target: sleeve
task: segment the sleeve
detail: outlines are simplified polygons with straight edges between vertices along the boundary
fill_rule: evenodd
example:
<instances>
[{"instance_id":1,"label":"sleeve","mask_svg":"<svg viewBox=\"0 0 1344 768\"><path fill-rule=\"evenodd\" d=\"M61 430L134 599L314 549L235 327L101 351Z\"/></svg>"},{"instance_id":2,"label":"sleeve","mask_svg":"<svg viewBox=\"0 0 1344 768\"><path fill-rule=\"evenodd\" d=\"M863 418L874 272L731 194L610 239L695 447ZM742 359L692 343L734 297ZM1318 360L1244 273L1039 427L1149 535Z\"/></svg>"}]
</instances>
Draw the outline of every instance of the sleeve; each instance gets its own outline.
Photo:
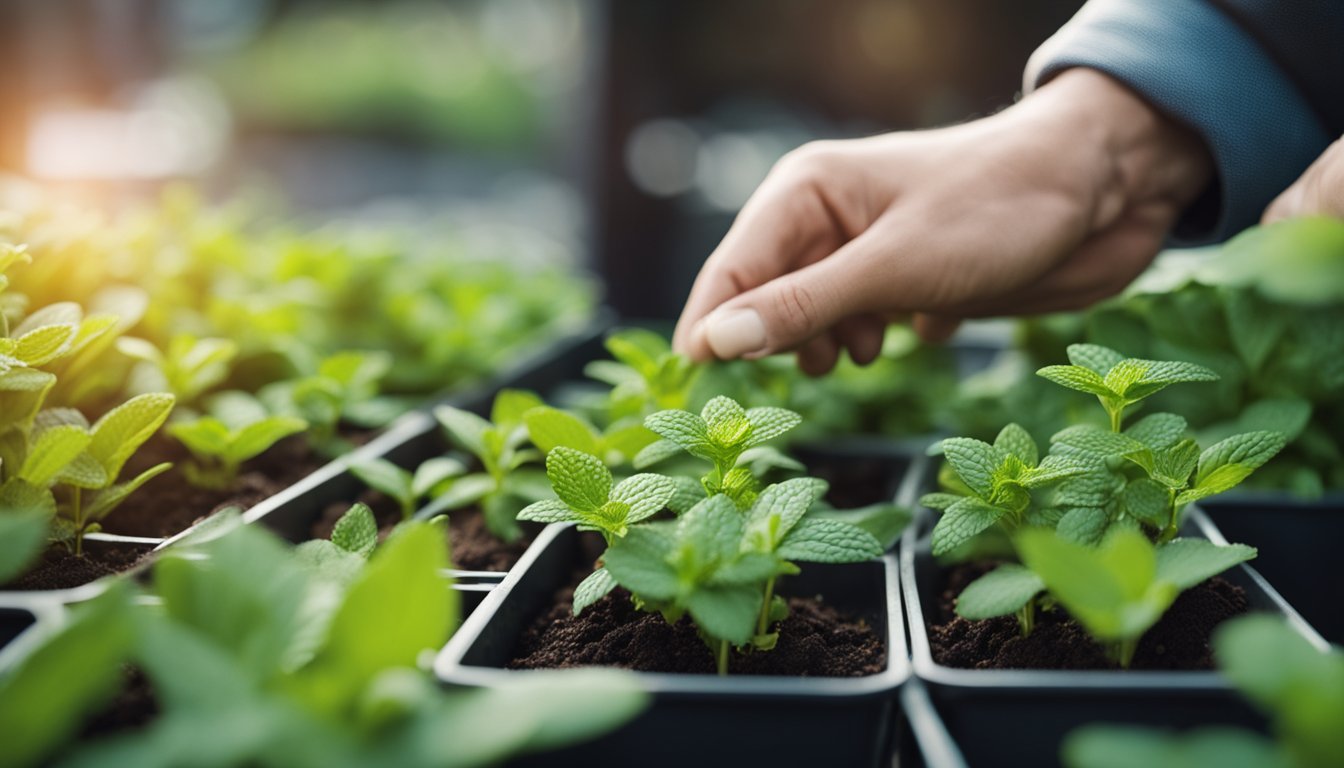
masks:
<instances>
[{"instance_id":1,"label":"sleeve","mask_svg":"<svg viewBox=\"0 0 1344 768\"><path fill-rule=\"evenodd\" d=\"M1331 142L1329 131L1302 91L1248 31L1206 0L1093 0L1031 56L1024 78L1027 92L1069 67L1086 67L1102 71L1131 87L1164 113L1190 126L1202 137L1213 156L1217 179L1196 202L1185 211L1172 237L1178 244L1193 245L1221 241L1258 221L1264 208L1281 191L1291 184Z\"/></svg>"}]
</instances>

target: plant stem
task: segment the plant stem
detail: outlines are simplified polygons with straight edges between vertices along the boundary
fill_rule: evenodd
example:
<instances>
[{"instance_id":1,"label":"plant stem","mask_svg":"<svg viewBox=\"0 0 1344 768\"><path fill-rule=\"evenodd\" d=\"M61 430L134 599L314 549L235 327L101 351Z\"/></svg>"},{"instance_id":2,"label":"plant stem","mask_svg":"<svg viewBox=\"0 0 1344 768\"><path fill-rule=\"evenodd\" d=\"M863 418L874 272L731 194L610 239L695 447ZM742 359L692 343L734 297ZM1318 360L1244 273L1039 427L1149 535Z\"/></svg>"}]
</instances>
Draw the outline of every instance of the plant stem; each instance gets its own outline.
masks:
<instances>
[{"instance_id":1,"label":"plant stem","mask_svg":"<svg viewBox=\"0 0 1344 768\"><path fill-rule=\"evenodd\" d=\"M1034 629L1035 609L1035 600L1031 599L1022 608L1017 611L1016 615L1022 637L1028 637Z\"/></svg>"},{"instance_id":2,"label":"plant stem","mask_svg":"<svg viewBox=\"0 0 1344 768\"><path fill-rule=\"evenodd\" d=\"M766 584L764 595L764 600L758 621L757 630L757 635L764 635L768 628L770 608L773 597L773 590L776 578L775 576L771 576Z\"/></svg>"},{"instance_id":3,"label":"plant stem","mask_svg":"<svg viewBox=\"0 0 1344 768\"><path fill-rule=\"evenodd\" d=\"M82 556L82 547L84 528L82 517L83 516L81 498L82 489L76 486L73 491L72 504L73 517L75 530L75 556Z\"/></svg>"},{"instance_id":4,"label":"plant stem","mask_svg":"<svg viewBox=\"0 0 1344 768\"><path fill-rule=\"evenodd\" d=\"M1136 650L1138 639L1136 638L1120 640L1118 651L1118 661L1120 666L1125 669L1129 668Z\"/></svg>"},{"instance_id":5,"label":"plant stem","mask_svg":"<svg viewBox=\"0 0 1344 768\"><path fill-rule=\"evenodd\" d=\"M1123 415L1123 407L1118 409L1107 409L1110 419L1111 431L1117 433L1121 432L1122 419Z\"/></svg>"},{"instance_id":6,"label":"plant stem","mask_svg":"<svg viewBox=\"0 0 1344 768\"><path fill-rule=\"evenodd\" d=\"M720 640L720 643L717 655L717 672L719 676L727 676L728 672L729 644L727 640Z\"/></svg>"}]
</instances>

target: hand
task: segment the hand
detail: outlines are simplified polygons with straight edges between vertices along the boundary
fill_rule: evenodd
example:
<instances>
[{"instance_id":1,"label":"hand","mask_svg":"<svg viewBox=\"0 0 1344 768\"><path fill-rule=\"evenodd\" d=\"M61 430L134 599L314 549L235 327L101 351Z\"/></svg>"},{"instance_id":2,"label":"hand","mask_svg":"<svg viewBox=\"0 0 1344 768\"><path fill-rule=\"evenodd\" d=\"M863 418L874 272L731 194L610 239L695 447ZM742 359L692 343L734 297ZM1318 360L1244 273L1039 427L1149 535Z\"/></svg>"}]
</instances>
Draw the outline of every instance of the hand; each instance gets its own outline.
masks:
<instances>
[{"instance_id":1,"label":"hand","mask_svg":"<svg viewBox=\"0 0 1344 768\"><path fill-rule=\"evenodd\" d=\"M1332 143L1320 157L1306 170L1302 176L1275 199L1267 208L1262 218L1262 224L1294 217L1315 214L1344 218L1344 137Z\"/></svg>"},{"instance_id":2,"label":"hand","mask_svg":"<svg viewBox=\"0 0 1344 768\"><path fill-rule=\"evenodd\" d=\"M842 347L861 365L877 357L887 322L913 314L916 328L926 339L949 337L961 318L1051 311L1082 307L1119 291L1150 263L1182 208L1196 197L1211 176L1211 161L1201 142L1189 131L1162 116L1126 88L1096 71L1076 69L1065 72L1013 107L997 115L955 127L807 145L783 158L747 203L698 276L675 333L674 347L696 359L755 357L796 349L802 370L817 376L833 368Z\"/></svg>"}]
</instances>

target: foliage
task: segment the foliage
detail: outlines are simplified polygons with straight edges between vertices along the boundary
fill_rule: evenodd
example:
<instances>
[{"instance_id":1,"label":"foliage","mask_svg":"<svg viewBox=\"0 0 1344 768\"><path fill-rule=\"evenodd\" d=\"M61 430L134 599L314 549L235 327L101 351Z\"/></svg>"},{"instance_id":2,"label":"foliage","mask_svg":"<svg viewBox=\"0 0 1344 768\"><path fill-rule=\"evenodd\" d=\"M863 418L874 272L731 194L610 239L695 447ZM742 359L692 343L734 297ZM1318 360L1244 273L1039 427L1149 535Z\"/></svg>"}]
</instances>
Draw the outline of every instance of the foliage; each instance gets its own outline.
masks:
<instances>
[{"instance_id":1,"label":"foliage","mask_svg":"<svg viewBox=\"0 0 1344 768\"><path fill-rule=\"evenodd\" d=\"M592 530L602 534L609 547L615 539L626 536L630 525L643 521L666 508L677 490L672 478L654 474L639 474L616 483L607 467L593 455L561 446L551 451L546 458L547 477L559 499L537 501L521 511L517 519L544 523L576 522L580 530Z\"/></svg>"},{"instance_id":2,"label":"foliage","mask_svg":"<svg viewBox=\"0 0 1344 768\"><path fill-rule=\"evenodd\" d=\"M442 533L432 524L408 522L370 555L366 517L357 526L364 532L291 549L258 527L240 526L217 538L164 554L154 566L154 602L128 600L134 587L124 582L78 612L73 621L0 676L0 724L9 764L26 765L50 761L69 766L273 765L278 766L431 765L488 766L517 753L548 749L587 739L624 722L640 710L646 698L629 677L609 669L532 675L497 689L447 693L419 667L423 652L439 648L457 623L455 594L441 573L448 561ZM153 687L159 712L148 726L68 747L67 738L115 692L123 661L139 667Z\"/></svg>"},{"instance_id":3,"label":"foliage","mask_svg":"<svg viewBox=\"0 0 1344 768\"><path fill-rule=\"evenodd\" d=\"M1271 740L1258 733L1226 727L1205 727L1178 735L1145 729L1115 726L1089 726L1071 733L1062 746L1062 761L1073 768L1104 768L1133 765L1167 766L1210 765L1297 768L1322 768L1337 765L1344 750L1344 733L1338 726L1344 719L1344 653L1336 646L1325 652L1313 647L1301 634L1275 616L1249 616L1226 623L1216 631L1212 642L1221 670L1248 699L1271 718L1276 739Z\"/></svg>"},{"instance_id":4,"label":"foliage","mask_svg":"<svg viewBox=\"0 0 1344 768\"><path fill-rule=\"evenodd\" d=\"M197 460L186 468L188 479L196 485L211 488L225 488L234 484L242 463L263 453L280 440L303 431L309 426L305 420L293 416L270 414L257 399L243 392L234 390L217 393L209 398L206 409L208 415L174 421L166 429L167 433L184 444Z\"/></svg>"},{"instance_id":5,"label":"foliage","mask_svg":"<svg viewBox=\"0 0 1344 768\"><path fill-rule=\"evenodd\" d=\"M409 519L415 511L416 504L422 499L440 495L448 490L453 480L467 473L467 468L462 462L450 457L435 457L427 460L419 465L414 472L408 471L385 459L371 458L352 465L350 470L365 484L385 494L397 502L404 519Z\"/></svg>"}]
</instances>

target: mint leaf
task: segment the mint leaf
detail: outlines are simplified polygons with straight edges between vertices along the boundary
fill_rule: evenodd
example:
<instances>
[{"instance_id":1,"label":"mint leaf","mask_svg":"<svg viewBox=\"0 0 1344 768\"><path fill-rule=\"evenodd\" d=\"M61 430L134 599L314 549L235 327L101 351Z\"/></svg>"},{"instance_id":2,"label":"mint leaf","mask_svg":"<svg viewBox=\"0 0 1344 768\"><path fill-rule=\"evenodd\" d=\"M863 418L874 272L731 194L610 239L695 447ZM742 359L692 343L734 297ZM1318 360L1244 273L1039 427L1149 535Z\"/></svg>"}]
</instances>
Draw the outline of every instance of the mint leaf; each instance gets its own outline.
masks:
<instances>
[{"instance_id":1,"label":"mint leaf","mask_svg":"<svg viewBox=\"0 0 1344 768\"><path fill-rule=\"evenodd\" d=\"M705 459L714 459L714 454L710 449L710 442L707 427L704 418L683 410L664 410L652 414L645 418L644 424L647 428L675 444L694 456Z\"/></svg>"},{"instance_id":2,"label":"mint leaf","mask_svg":"<svg viewBox=\"0 0 1344 768\"><path fill-rule=\"evenodd\" d=\"M1064 387L1075 390L1096 395L1100 397L1112 397L1113 393L1105 384L1102 376L1093 370L1075 365L1056 365L1042 368L1037 371L1037 375Z\"/></svg>"},{"instance_id":3,"label":"mint leaf","mask_svg":"<svg viewBox=\"0 0 1344 768\"><path fill-rule=\"evenodd\" d=\"M1038 448L1028 432L1018 424L1010 423L1001 430L995 440L993 446L1008 454L1015 456L1028 466L1036 466L1039 462Z\"/></svg>"},{"instance_id":4,"label":"mint leaf","mask_svg":"<svg viewBox=\"0 0 1344 768\"><path fill-rule=\"evenodd\" d=\"M763 599L762 593L752 586L721 586L700 588L688 597L688 610L700 629L708 635L738 645L743 645L750 641Z\"/></svg>"},{"instance_id":5,"label":"mint leaf","mask_svg":"<svg viewBox=\"0 0 1344 768\"><path fill-rule=\"evenodd\" d=\"M1152 527L1160 529L1168 524L1171 511L1172 499L1167 488L1150 479L1142 478L1129 482L1121 493L1120 500L1123 510L1133 518Z\"/></svg>"},{"instance_id":6,"label":"mint leaf","mask_svg":"<svg viewBox=\"0 0 1344 768\"><path fill-rule=\"evenodd\" d=\"M1153 452L1172 446L1183 437L1187 428L1187 421L1178 415L1169 413L1153 413L1142 418L1124 430L1124 435L1142 444Z\"/></svg>"},{"instance_id":7,"label":"mint leaf","mask_svg":"<svg viewBox=\"0 0 1344 768\"><path fill-rule=\"evenodd\" d=\"M559 500L541 500L526 507L518 513L517 520L545 523L555 523L576 520L581 518L564 502Z\"/></svg>"},{"instance_id":8,"label":"mint leaf","mask_svg":"<svg viewBox=\"0 0 1344 768\"><path fill-rule=\"evenodd\" d=\"M583 580L574 590L572 609L575 616L579 615L582 611L610 593L617 586L617 582L605 568L599 568Z\"/></svg>"},{"instance_id":9,"label":"mint leaf","mask_svg":"<svg viewBox=\"0 0 1344 768\"><path fill-rule=\"evenodd\" d=\"M373 513L367 505L356 503L338 520L331 533L331 542L344 551L356 554L367 559L372 555L378 540L378 529Z\"/></svg>"},{"instance_id":10,"label":"mint leaf","mask_svg":"<svg viewBox=\"0 0 1344 768\"><path fill-rule=\"evenodd\" d=\"M612 488L612 475L601 460L591 455L570 448L558 447L546 456L547 475L558 497L576 511L595 511L608 501Z\"/></svg>"},{"instance_id":11,"label":"mint leaf","mask_svg":"<svg viewBox=\"0 0 1344 768\"><path fill-rule=\"evenodd\" d=\"M711 443L720 447L745 447L752 432L752 424L748 419L745 411L740 404L728 397L720 396L712 399L702 408L701 417L706 425L708 438Z\"/></svg>"},{"instance_id":12,"label":"mint leaf","mask_svg":"<svg viewBox=\"0 0 1344 768\"><path fill-rule=\"evenodd\" d=\"M1103 346L1092 344L1070 344L1066 350L1068 358L1073 365L1090 370L1104 377L1111 369L1125 358L1121 353Z\"/></svg>"},{"instance_id":13,"label":"mint leaf","mask_svg":"<svg viewBox=\"0 0 1344 768\"><path fill-rule=\"evenodd\" d=\"M1120 457L1143 450L1145 445L1130 437L1106 430L1091 424L1081 424L1068 427L1056 433L1051 439L1052 444L1068 447L1084 455L1102 458Z\"/></svg>"},{"instance_id":14,"label":"mint leaf","mask_svg":"<svg viewBox=\"0 0 1344 768\"><path fill-rule=\"evenodd\" d=\"M573 449L596 456L601 453L599 437L593 427L578 417L566 411L550 407L540 407L528 411L523 418L533 443L545 453L561 446Z\"/></svg>"},{"instance_id":15,"label":"mint leaf","mask_svg":"<svg viewBox=\"0 0 1344 768\"><path fill-rule=\"evenodd\" d=\"M920 505L933 510L944 511L949 507L961 500L964 497L956 494L941 492L935 492L922 495L919 501Z\"/></svg>"},{"instance_id":16,"label":"mint leaf","mask_svg":"<svg viewBox=\"0 0 1344 768\"><path fill-rule=\"evenodd\" d=\"M654 474L639 474L622 481L611 491L610 500L628 504L627 523L639 522L663 510L676 492L676 485L670 477Z\"/></svg>"},{"instance_id":17,"label":"mint leaf","mask_svg":"<svg viewBox=\"0 0 1344 768\"><path fill-rule=\"evenodd\" d=\"M446 490L447 485L450 480L465 474L467 470L463 463L450 457L437 457L426 460L417 467L412 477L411 490L412 495L417 499L432 495L437 491Z\"/></svg>"},{"instance_id":18,"label":"mint leaf","mask_svg":"<svg viewBox=\"0 0 1344 768\"><path fill-rule=\"evenodd\" d=\"M979 499L968 497L963 497L945 511L932 532L932 553L936 556L944 554L991 527L1006 513L1004 509L990 505Z\"/></svg>"},{"instance_id":19,"label":"mint leaf","mask_svg":"<svg viewBox=\"0 0 1344 768\"><path fill-rule=\"evenodd\" d=\"M153 393L135 397L110 411L97 421L91 428L92 439L87 450L103 467L110 483L116 479L126 461L166 420L173 407L175 400L171 394Z\"/></svg>"},{"instance_id":20,"label":"mint leaf","mask_svg":"<svg viewBox=\"0 0 1344 768\"><path fill-rule=\"evenodd\" d=\"M1067 541L1088 546L1095 546L1101 542L1110 523L1110 518L1105 509L1097 507L1075 507L1066 512L1060 519L1056 526L1057 534Z\"/></svg>"},{"instance_id":21,"label":"mint leaf","mask_svg":"<svg viewBox=\"0 0 1344 768\"><path fill-rule=\"evenodd\" d=\"M352 473L367 485L385 494L406 506L413 502L411 473L382 458L370 458L354 464L350 468Z\"/></svg>"},{"instance_id":22,"label":"mint leaf","mask_svg":"<svg viewBox=\"0 0 1344 768\"><path fill-rule=\"evenodd\" d=\"M455 443L472 454L480 457L486 453L484 441L486 433L492 429L491 423L474 413L450 406L444 405L435 408L433 412L435 417L444 428Z\"/></svg>"},{"instance_id":23,"label":"mint leaf","mask_svg":"<svg viewBox=\"0 0 1344 768\"><path fill-rule=\"evenodd\" d=\"M90 444L92 439L86 430L76 425L62 425L45 429L36 435L16 476L35 486L48 487L66 467L78 457ZM103 484L109 481L102 475Z\"/></svg>"},{"instance_id":24,"label":"mint leaf","mask_svg":"<svg viewBox=\"0 0 1344 768\"><path fill-rule=\"evenodd\" d=\"M669 600L675 597L681 585L676 572L667 561L673 550L674 542L669 536L652 526L638 526L631 529L625 537L616 539L603 556L604 568L616 582L642 598L654 600Z\"/></svg>"},{"instance_id":25,"label":"mint leaf","mask_svg":"<svg viewBox=\"0 0 1344 768\"><path fill-rule=\"evenodd\" d=\"M1247 473L1261 466L1279 452L1285 445L1285 438L1280 432L1258 431L1233 436L1211 446L1200 455L1195 482L1196 487L1204 485L1210 474L1222 467L1229 465L1240 465L1247 468Z\"/></svg>"},{"instance_id":26,"label":"mint leaf","mask_svg":"<svg viewBox=\"0 0 1344 768\"><path fill-rule=\"evenodd\" d=\"M818 518L808 518L801 521L784 538L777 551L778 556L791 561L830 563L861 562L881 555L884 549L875 537L858 527L841 521Z\"/></svg>"},{"instance_id":27,"label":"mint leaf","mask_svg":"<svg viewBox=\"0 0 1344 768\"><path fill-rule=\"evenodd\" d=\"M663 438L650 443L638 452L633 459L633 467L638 470L645 469L682 452L684 449L679 443Z\"/></svg>"},{"instance_id":28,"label":"mint leaf","mask_svg":"<svg viewBox=\"0 0 1344 768\"><path fill-rule=\"evenodd\" d=\"M961 480L976 493L983 497L987 497L993 492L993 479L1000 462L1000 455L993 446L975 439L959 437L946 439L942 443L945 457Z\"/></svg>"},{"instance_id":29,"label":"mint leaf","mask_svg":"<svg viewBox=\"0 0 1344 768\"><path fill-rule=\"evenodd\" d=\"M1158 579L1176 585L1178 589L1185 590L1233 567L1256 557L1257 549L1241 544L1218 545L1203 539L1181 539L1177 538L1159 547L1156 553L1156 574Z\"/></svg>"},{"instance_id":30,"label":"mint leaf","mask_svg":"<svg viewBox=\"0 0 1344 768\"><path fill-rule=\"evenodd\" d=\"M746 444L756 446L775 438L793 429L801 423L802 417L796 412L782 408L772 407L757 407L746 410L745 415L751 426L751 435Z\"/></svg>"},{"instance_id":31,"label":"mint leaf","mask_svg":"<svg viewBox=\"0 0 1344 768\"><path fill-rule=\"evenodd\" d=\"M956 600L956 611L958 615L970 620L980 620L1011 614L1019 610L1046 588L1038 576L1024 566L1013 564L1004 564L982 576L964 588Z\"/></svg>"},{"instance_id":32,"label":"mint leaf","mask_svg":"<svg viewBox=\"0 0 1344 768\"><path fill-rule=\"evenodd\" d=\"M772 547L792 530L825 491L827 485L822 481L811 478L795 478L767 487L758 497L747 515L747 527L758 528L769 525L772 532ZM770 518L775 518L778 522L770 524Z\"/></svg>"},{"instance_id":33,"label":"mint leaf","mask_svg":"<svg viewBox=\"0 0 1344 768\"><path fill-rule=\"evenodd\" d=\"M677 522L677 537L684 542L690 542L696 553L714 561L729 561L737 555L743 532L743 519L733 502L726 496L718 495L706 499L681 516Z\"/></svg>"}]
</instances>

